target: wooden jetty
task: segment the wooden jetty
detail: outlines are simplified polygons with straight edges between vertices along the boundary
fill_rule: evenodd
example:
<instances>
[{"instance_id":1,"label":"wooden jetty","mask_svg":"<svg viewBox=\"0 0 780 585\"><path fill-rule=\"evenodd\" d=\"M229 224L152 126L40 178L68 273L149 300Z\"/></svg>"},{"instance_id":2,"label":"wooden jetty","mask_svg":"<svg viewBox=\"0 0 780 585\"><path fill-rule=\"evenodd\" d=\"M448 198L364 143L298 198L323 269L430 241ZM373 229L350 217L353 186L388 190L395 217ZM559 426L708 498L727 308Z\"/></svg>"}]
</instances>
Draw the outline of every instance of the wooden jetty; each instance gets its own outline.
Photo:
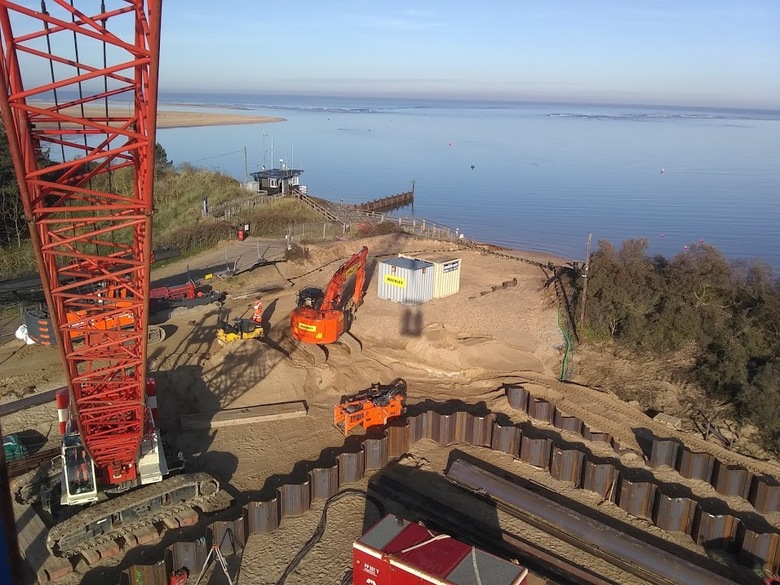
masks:
<instances>
[{"instance_id":1,"label":"wooden jetty","mask_svg":"<svg viewBox=\"0 0 780 585\"><path fill-rule=\"evenodd\" d=\"M377 199L356 205L354 209L367 212L377 212L388 211L404 207L408 205L413 205L414 201L414 187L413 190Z\"/></svg>"}]
</instances>

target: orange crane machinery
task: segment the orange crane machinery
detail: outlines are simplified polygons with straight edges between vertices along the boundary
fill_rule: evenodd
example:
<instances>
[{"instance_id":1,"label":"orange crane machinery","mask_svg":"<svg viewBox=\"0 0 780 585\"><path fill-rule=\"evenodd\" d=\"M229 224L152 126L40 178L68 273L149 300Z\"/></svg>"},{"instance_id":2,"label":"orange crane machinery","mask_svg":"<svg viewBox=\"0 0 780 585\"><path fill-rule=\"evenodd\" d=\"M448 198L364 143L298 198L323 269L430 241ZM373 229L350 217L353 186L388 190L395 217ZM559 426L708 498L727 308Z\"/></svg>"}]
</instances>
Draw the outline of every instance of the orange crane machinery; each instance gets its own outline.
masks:
<instances>
[{"instance_id":1,"label":"orange crane machinery","mask_svg":"<svg viewBox=\"0 0 780 585\"><path fill-rule=\"evenodd\" d=\"M359 426L367 429L373 426L384 425L390 420L402 415L405 411L405 403L407 392L407 385L405 380L399 378L386 385L375 383L368 389L353 396L345 398L342 402L334 407L334 425L342 429L345 436L348 436L351 430Z\"/></svg>"},{"instance_id":2,"label":"orange crane machinery","mask_svg":"<svg viewBox=\"0 0 780 585\"><path fill-rule=\"evenodd\" d=\"M307 287L299 292L296 306L291 315L291 333L297 340L307 343L321 345L335 343L344 333L349 331L357 309L363 302L368 248L364 247L338 268L324 291L315 287ZM345 293L345 286L352 275L355 275L354 289L351 295Z\"/></svg>"},{"instance_id":3,"label":"orange crane machinery","mask_svg":"<svg viewBox=\"0 0 780 585\"><path fill-rule=\"evenodd\" d=\"M168 470L159 435L146 395L148 309L149 303L161 0L116 0L90 1L42 0L39 11L11 0L0 0L0 107L20 193L56 341L66 373L69 418L62 444L61 504L82 504L96 501L100 490L118 492L140 485L160 482ZM124 500L134 492L89 508L89 516L78 515L51 528L48 546L65 556L89 545L91 538L110 533L113 525L127 527L146 510L150 518L164 506L217 491L219 485L210 476L175 480L172 486ZM119 326L120 316L131 315L129 326ZM119 191L117 176L132 188ZM72 314L84 315L75 322L67 316Z\"/></svg>"}]
</instances>

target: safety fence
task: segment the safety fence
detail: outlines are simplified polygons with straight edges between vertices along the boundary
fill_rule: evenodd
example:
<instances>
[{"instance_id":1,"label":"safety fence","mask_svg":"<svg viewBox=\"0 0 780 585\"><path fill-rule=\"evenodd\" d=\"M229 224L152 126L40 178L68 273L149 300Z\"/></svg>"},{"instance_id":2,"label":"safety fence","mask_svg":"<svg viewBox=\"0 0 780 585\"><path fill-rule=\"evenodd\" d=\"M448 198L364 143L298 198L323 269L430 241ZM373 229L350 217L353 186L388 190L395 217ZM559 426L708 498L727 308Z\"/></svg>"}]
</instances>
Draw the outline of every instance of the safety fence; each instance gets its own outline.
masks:
<instances>
[{"instance_id":1,"label":"safety fence","mask_svg":"<svg viewBox=\"0 0 780 585\"><path fill-rule=\"evenodd\" d=\"M381 214L368 214L370 217L360 217L352 223L343 223L339 221L307 222L289 226L287 233L288 241L301 246L312 243L372 235L376 234L376 225L383 222L391 223L393 227L400 231L415 235L439 240L456 241L460 243L465 243L458 230L423 220L408 218L394 218Z\"/></svg>"},{"instance_id":2,"label":"safety fence","mask_svg":"<svg viewBox=\"0 0 780 585\"><path fill-rule=\"evenodd\" d=\"M257 206L273 203L283 197L282 195L267 195L258 194L235 200L216 206L206 209L204 206L203 215L219 220L229 221L246 210L251 209Z\"/></svg>"},{"instance_id":3,"label":"safety fence","mask_svg":"<svg viewBox=\"0 0 780 585\"><path fill-rule=\"evenodd\" d=\"M287 241L303 246L311 243L327 241L331 241L341 238L346 238L347 229L341 222L323 221L325 222L314 222L300 223L289 226L287 230Z\"/></svg>"},{"instance_id":4,"label":"safety fence","mask_svg":"<svg viewBox=\"0 0 780 585\"><path fill-rule=\"evenodd\" d=\"M762 516L780 510L780 482L770 476L756 476L744 469L740 470L707 454L696 453L678 445L677 449L670 449L668 439L654 439L650 448L650 466L670 465L684 477L695 479L710 478L719 494L727 496L743 493L756 511L736 511L724 500L697 497L679 483L664 481L644 467L627 467L618 456L612 458L597 454L596 443L611 445L617 454L626 452L611 435L591 428L581 420L558 409L552 403L535 397L522 385L506 385L505 392L510 405L534 419L521 425L510 421L498 421L494 414L479 415L464 411L445 414L430 410L388 426L382 437L364 439L361 444L335 453L331 463L308 470L307 479L280 486L271 500L248 503L234 520L211 523L203 537L193 542L178 542L168 547L164 558L154 565L131 567L124 572L128 583L140 583L132 575L140 575L146 585L165 585L170 572L180 567L201 568L214 543L226 556L239 552L252 534L274 532L286 518L301 515L309 511L314 501L328 499L348 484L356 483L406 453L421 439L429 439L443 447L459 443L500 451L536 468L548 471L552 478L598 494L631 515L643 519L668 532L683 532L706 549L733 553L741 564L774 572L780 570L780 535ZM578 434L583 441L575 445L564 432ZM691 553L687 559L695 563L696 556Z\"/></svg>"},{"instance_id":5,"label":"safety fence","mask_svg":"<svg viewBox=\"0 0 780 585\"><path fill-rule=\"evenodd\" d=\"M379 223L387 222L397 226L399 230L418 236L436 239L452 241L457 240L464 242L466 237L460 232L459 228L454 228L433 222L424 218L402 217L397 217L386 213L376 212L361 212L359 221Z\"/></svg>"}]
</instances>

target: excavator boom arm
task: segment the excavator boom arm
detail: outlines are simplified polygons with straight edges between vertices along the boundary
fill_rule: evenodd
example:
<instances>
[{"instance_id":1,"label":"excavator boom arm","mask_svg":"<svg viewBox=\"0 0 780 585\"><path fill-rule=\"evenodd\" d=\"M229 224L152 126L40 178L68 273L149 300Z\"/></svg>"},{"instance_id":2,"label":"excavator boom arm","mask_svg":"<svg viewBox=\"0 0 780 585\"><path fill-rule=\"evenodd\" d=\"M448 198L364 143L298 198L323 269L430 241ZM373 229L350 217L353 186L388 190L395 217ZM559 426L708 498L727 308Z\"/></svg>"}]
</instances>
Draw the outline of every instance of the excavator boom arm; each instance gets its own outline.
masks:
<instances>
[{"instance_id":1,"label":"excavator boom arm","mask_svg":"<svg viewBox=\"0 0 780 585\"><path fill-rule=\"evenodd\" d=\"M339 268L334 274L325 291L321 307L321 311L326 311L339 308L337 304L344 287L346 281L354 274L356 275L355 286L353 297L353 301L356 306L361 304L362 298L364 293L363 288L365 281L365 267L367 259L368 248L364 246L359 252L355 254L343 264Z\"/></svg>"}]
</instances>

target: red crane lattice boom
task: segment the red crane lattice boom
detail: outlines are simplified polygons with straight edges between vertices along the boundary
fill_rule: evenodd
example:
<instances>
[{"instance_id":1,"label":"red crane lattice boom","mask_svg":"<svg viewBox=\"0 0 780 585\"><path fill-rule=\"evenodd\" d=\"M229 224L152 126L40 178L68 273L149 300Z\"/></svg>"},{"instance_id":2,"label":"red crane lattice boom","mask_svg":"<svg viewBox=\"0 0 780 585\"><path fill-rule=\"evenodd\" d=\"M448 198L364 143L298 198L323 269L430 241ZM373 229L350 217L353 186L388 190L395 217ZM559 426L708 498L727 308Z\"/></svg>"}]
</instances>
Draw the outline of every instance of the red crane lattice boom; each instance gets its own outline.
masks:
<instances>
[{"instance_id":1,"label":"red crane lattice boom","mask_svg":"<svg viewBox=\"0 0 780 585\"><path fill-rule=\"evenodd\" d=\"M0 34L2 42L0 105L19 184L19 190L65 370L72 409L86 447L107 483L119 483L136 477L135 463L145 425L145 393L148 308L161 0L118 0L82 2L84 12L74 7L75 1L51 0L37 11L10 1L0 0ZM132 314L132 328L107 328L98 325L127 314ZM132 175L132 188L119 190L116 183ZM41 154L48 151L57 162L50 166L43 165Z\"/></svg>"}]
</instances>

